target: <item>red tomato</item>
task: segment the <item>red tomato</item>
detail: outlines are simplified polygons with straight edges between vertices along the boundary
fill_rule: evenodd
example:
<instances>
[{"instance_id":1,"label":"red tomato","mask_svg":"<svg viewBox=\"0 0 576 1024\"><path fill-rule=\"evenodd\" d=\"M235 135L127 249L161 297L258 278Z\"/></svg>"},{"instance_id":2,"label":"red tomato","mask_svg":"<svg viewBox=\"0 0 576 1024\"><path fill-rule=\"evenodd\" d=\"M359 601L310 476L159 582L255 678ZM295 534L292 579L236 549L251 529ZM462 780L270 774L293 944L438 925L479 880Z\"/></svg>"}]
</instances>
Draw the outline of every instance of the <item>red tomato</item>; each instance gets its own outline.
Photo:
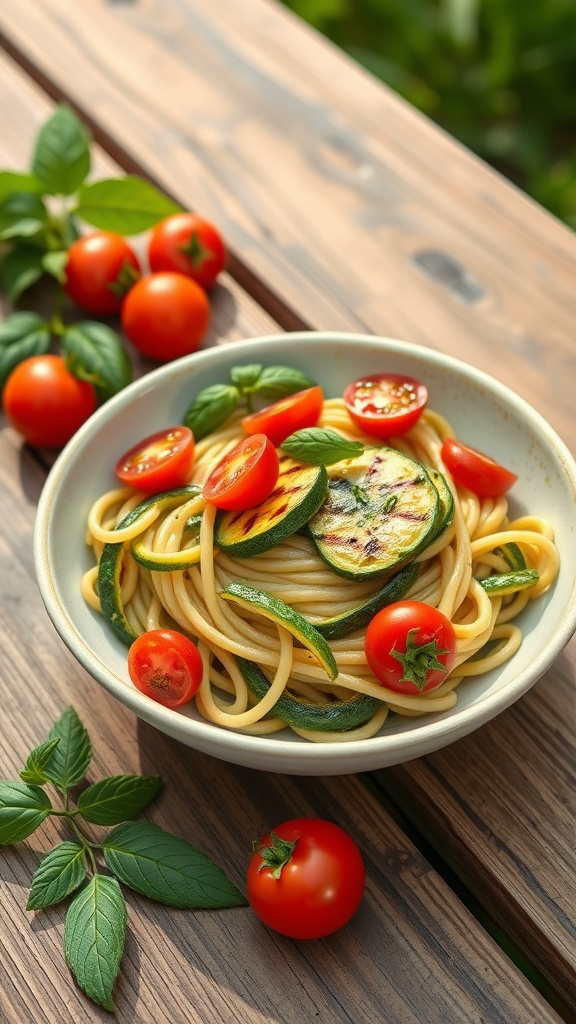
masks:
<instances>
[{"instance_id":1,"label":"red tomato","mask_svg":"<svg viewBox=\"0 0 576 1024\"><path fill-rule=\"evenodd\" d=\"M165 272L151 274L141 278L127 294L121 309L121 324L126 335L138 350L150 358L166 362L194 352L198 349L208 329L210 317L210 305L206 293L196 282L180 273Z\"/></svg>"},{"instance_id":2,"label":"red tomato","mask_svg":"<svg viewBox=\"0 0 576 1024\"><path fill-rule=\"evenodd\" d=\"M321 819L303 817L284 822L261 839L249 861L247 875L247 894L252 910L264 924L282 934L297 939L312 939L328 935L345 925L358 909L364 892L365 880L364 862L358 846L344 830L335 824Z\"/></svg>"},{"instance_id":3,"label":"red tomato","mask_svg":"<svg viewBox=\"0 0 576 1024\"><path fill-rule=\"evenodd\" d=\"M122 236L108 231L98 231L82 237L73 243L69 248L65 271L66 275L65 290L77 305L89 312L101 315L109 315L119 312L125 294L140 276L140 265L137 257L130 245Z\"/></svg>"},{"instance_id":4,"label":"red tomato","mask_svg":"<svg viewBox=\"0 0 576 1024\"><path fill-rule=\"evenodd\" d=\"M518 479L517 475L502 466L488 456L452 438L448 438L442 443L441 456L456 485L466 488L483 497L498 497L506 493Z\"/></svg>"},{"instance_id":5,"label":"red tomato","mask_svg":"<svg viewBox=\"0 0 576 1024\"><path fill-rule=\"evenodd\" d=\"M3 410L10 424L31 444L44 447L62 447L95 410L97 405L97 397L92 385L75 377L68 369L63 358L55 353L28 357L14 368L6 381L3 393Z\"/></svg>"},{"instance_id":6,"label":"red tomato","mask_svg":"<svg viewBox=\"0 0 576 1024\"><path fill-rule=\"evenodd\" d=\"M385 439L403 434L412 428L421 416L427 404L428 394L425 385L413 378L402 374L390 373L368 374L354 381L345 389L343 398L350 417L357 427L371 436L381 439Z\"/></svg>"},{"instance_id":7,"label":"red tomato","mask_svg":"<svg viewBox=\"0 0 576 1024\"><path fill-rule=\"evenodd\" d=\"M409 600L390 604L376 614L367 627L365 638L365 653L371 671L384 686L397 692L413 695L436 688L445 680L455 661L456 649L456 636L450 620L439 610L425 603Z\"/></svg>"},{"instance_id":8,"label":"red tomato","mask_svg":"<svg viewBox=\"0 0 576 1024\"><path fill-rule=\"evenodd\" d=\"M224 242L219 232L213 224L196 214L189 212L182 212L167 217L153 228L149 241L148 254L151 271L176 271L192 278L205 289L211 288L226 263L227 254Z\"/></svg>"},{"instance_id":9,"label":"red tomato","mask_svg":"<svg viewBox=\"0 0 576 1024\"><path fill-rule=\"evenodd\" d=\"M192 430L185 426L176 426L156 433L147 437L134 446L119 459L115 468L116 475L124 482L147 494L151 494L183 486L188 483L194 462L195 446Z\"/></svg>"},{"instance_id":10,"label":"red tomato","mask_svg":"<svg viewBox=\"0 0 576 1024\"><path fill-rule=\"evenodd\" d=\"M267 435L275 446L280 446L285 439L292 433L298 430L316 425L322 412L324 399L321 386L316 385L282 399L258 412L246 416L242 421L243 429L250 435L257 433L263 433Z\"/></svg>"},{"instance_id":11,"label":"red tomato","mask_svg":"<svg viewBox=\"0 0 576 1024\"><path fill-rule=\"evenodd\" d=\"M198 690L202 680L203 668L202 659L197 647L189 638L175 630L167 629L155 629L140 635L130 646L128 654L128 668L130 677L136 688L162 705L172 708L188 702Z\"/></svg>"},{"instance_id":12,"label":"red tomato","mask_svg":"<svg viewBox=\"0 0 576 1024\"><path fill-rule=\"evenodd\" d=\"M254 507L262 502L272 493L279 475L279 459L275 447L264 434L257 434L241 441L220 461L210 474L203 487L203 495L206 500L219 508L230 511L239 511Z\"/></svg>"}]
</instances>

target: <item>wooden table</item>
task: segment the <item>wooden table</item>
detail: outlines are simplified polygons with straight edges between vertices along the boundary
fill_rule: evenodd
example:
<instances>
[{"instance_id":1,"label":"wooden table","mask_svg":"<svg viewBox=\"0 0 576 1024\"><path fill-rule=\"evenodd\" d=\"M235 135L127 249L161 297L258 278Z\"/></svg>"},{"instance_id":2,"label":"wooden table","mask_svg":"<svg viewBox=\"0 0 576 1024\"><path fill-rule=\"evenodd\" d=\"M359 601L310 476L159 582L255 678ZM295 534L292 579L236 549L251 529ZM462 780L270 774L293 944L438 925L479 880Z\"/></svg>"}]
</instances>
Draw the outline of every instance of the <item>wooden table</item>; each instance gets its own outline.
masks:
<instances>
[{"instance_id":1,"label":"wooden table","mask_svg":"<svg viewBox=\"0 0 576 1024\"><path fill-rule=\"evenodd\" d=\"M571 232L271 0L125 0L3 0L0 9L0 167L24 168L37 130L59 99L69 101L91 126L97 143L94 174L134 172L148 176L185 206L201 211L221 226L233 253L228 272L214 294L210 345L296 327L347 329L402 338L461 357L511 386L541 412L574 451L576 240ZM252 772L215 761L165 738L116 705L72 659L46 618L35 580L31 546L35 509L49 463L5 426L0 433L1 689L0 776L15 779L28 752L71 703L93 737L93 778L118 773L162 774L167 786L147 814L221 862L241 888L252 839L287 816L315 814L335 820L356 836L369 871L365 901L350 925L326 940L298 944L265 930L247 910L196 913L174 910L129 895L129 937L116 995L116 1018L123 1022L332 1022L404 1024L544 1024L576 1020L576 718L574 641L528 695L476 734L428 757L366 777L302 778ZM25 911L28 884L42 854L59 836L51 826L24 843L2 849L0 864L0 1019L7 1024L103 1021L110 1018L77 990L63 961L61 906L33 915Z\"/></svg>"}]
</instances>

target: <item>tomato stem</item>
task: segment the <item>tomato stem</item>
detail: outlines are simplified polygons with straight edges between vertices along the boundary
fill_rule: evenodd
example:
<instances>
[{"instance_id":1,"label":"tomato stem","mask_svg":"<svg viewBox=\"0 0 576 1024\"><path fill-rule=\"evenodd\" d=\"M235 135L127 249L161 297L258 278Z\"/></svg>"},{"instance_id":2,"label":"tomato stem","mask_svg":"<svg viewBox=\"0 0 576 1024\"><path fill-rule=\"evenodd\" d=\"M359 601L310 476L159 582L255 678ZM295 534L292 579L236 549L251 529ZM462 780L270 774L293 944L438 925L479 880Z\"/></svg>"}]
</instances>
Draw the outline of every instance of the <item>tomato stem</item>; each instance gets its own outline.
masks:
<instances>
[{"instance_id":1,"label":"tomato stem","mask_svg":"<svg viewBox=\"0 0 576 1024\"><path fill-rule=\"evenodd\" d=\"M402 664L403 670L402 682L412 682L421 691L425 688L429 671L447 672L446 666L438 659L440 655L449 653L448 648L440 649L435 639L425 643L418 644L415 639L418 633L417 627L408 631L406 639L406 649L404 653L393 649L389 653Z\"/></svg>"},{"instance_id":2,"label":"tomato stem","mask_svg":"<svg viewBox=\"0 0 576 1024\"><path fill-rule=\"evenodd\" d=\"M289 863L297 844L298 840L291 841L283 839L271 831L270 836L272 842L270 846L258 846L258 842L254 844L254 850L258 852L262 860L258 870L269 869L273 877L277 879L279 878L284 867Z\"/></svg>"}]
</instances>

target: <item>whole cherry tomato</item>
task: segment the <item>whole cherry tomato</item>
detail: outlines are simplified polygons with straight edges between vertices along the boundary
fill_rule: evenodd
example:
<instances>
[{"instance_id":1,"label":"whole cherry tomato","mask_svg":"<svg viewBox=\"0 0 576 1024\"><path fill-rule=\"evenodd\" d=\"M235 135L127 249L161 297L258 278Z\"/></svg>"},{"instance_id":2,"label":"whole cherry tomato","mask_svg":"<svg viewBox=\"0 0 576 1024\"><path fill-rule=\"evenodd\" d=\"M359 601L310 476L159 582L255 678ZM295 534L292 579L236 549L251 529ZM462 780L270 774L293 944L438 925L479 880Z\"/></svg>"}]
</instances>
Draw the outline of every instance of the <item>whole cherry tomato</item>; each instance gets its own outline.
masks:
<instances>
[{"instance_id":1,"label":"whole cherry tomato","mask_svg":"<svg viewBox=\"0 0 576 1024\"><path fill-rule=\"evenodd\" d=\"M320 386L316 385L279 400L275 403L247 416L242 419L242 425L247 434L263 433L267 435L275 446L279 446L292 433L298 430L316 425L320 417L323 406L323 392Z\"/></svg>"},{"instance_id":2,"label":"whole cherry tomato","mask_svg":"<svg viewBox=\"0 0 576 1024\"><path fill-rule=\"evenodd\" d=\"M128 669L131 680L140 691L164 706L172 708L187 703L195 694L201 685L203 670L202 659L197 647L187 636L173 629L156 629L144 633L133 642L128 651Z\"/></svg>"},{"instance_id":3,"label":"whole cherry tomato","mask_svg":"<svg viewBox=\"0 0 576 1024\"><path fill-rule=\"evenodd\" d=\"M482 497L499 497L506 493L518 479L516 474L502 466L490 457L452 438L448 438L442 443L441 456L456 485L467 488Z\"/></svg>"},{"instance_id":4,"label":"whole cherry tomato","mask_svg":"<svg viewBox=\"0 0 576 1024\"><path fill-rule=\"evenodd\" d=\"M375 615L368 625L365 636L365 654L371 671L385 687L396 692L414 695L436 688L445 680L454 663L456 654L456 636L450 620L436 608L423 602L406 600L388 605Z\"/></svg>"},{"instance_id":5,"label":"whole cherry tomato","mask_svg":"<svg viewBox=\"0 0 576 1024\"><path fill-rule=\"evenodd\" d=\"M196 282L180 273L164 272L143 276L126 295L121 311L121 324L126 335L136 348L146 356L164 362L173 360L196 351L200 346L208 329L210 317L210 305L206 293Z\"/></svg>"},{"instance_id":6,"label":"whole cherry tomato","mask_svg":"<svg viewBox=\"0 0 576 1024\"><path fill-rule=\"evenodd\" d=\"M3 393L3 410L10 424L31 444L43 447L62 447L95 410L97 405L96 393L91 384L76 377L69 371L63 358L55 353L28 357L14 368L7 379Z\"/></svg>"},{"instance_id":7,"label":"whole cherry tomato","mask_svg":"<svg viewBox=\"0 0 576 1024\"><path fill-rule=\"evenodd\" d=\"M385 439L405 433L414 426L422 414L427 404L428 394L426 387L419 381L404 374L388 373L376 373L366 375L354 381L345 388L343 397L349 416L360 430L379 439Z\"/></svg>"},{"instance_id":8,"label":"whole cherry tomato","mask_svg":"<svg viewBox=\"0 0 576 1024\"><path fill-rule=\"evenodd\" d=\"M119 312L125 294L140 276L140 266L138 258L129 243L120 235L107 231L98 231L79 238L70 247L67 254L65 290L75 303L84 310L99 315L111 315Z\"/></svg>"},{"instance_id":9,"label":"whole cherry tomato","mask_svg":"<svg viewBox=\"0 0 576 1024\"><path fill-rule=\"evenodd\" d=\"M152 271L177 271L192 278L205 289L211 288L226 264L227 254L225 244L220 233L212 223L197 214L189 212L172 214L155 226L151 233L148 248L148 257Z\"/></svg>"},{"instance_id":10,"label":"whole cherry tomato","mask_svg":"<svg viewBox=\"0 0 576 1024\"><path fill-rule=\"evenodd\" d=\"M241 441L217 464L210 474L203 487L203 497L209 502L219 508L230 511L239 511L254 507L262 502L272 493L279 476L279 456L273 444L264 434L256 434Z\"/></svg>"},{"instance_id":11,"label":"whole cherry tomato","mask_svg":"<svg viewBox=\"0 0 576 1024\"><path fill-rule=\"evenodd\" d=\"M284 822L262 838L256 846L248 864L247 877L247 894L252 910L263 923L277 932L295 939L312 939L329 935L346 924L358 909L365 888L365 869L363 859L357 844L340 826L322 819L301 817Z\"/></svg>"},{"instance_id":12,"label":"whole cherry tomato","mask_svg":"<svg viewBox=\"0 0 576 1024\"><path fill-rule=\"evenodd\" d=\"M118 460L115 471L120 480L147 494L151 494L185 485L188 481L194 464L195 446L192 430L185 426L180 425L157 432L145 438L135 445Z\"/></svg>"}]
</instances>

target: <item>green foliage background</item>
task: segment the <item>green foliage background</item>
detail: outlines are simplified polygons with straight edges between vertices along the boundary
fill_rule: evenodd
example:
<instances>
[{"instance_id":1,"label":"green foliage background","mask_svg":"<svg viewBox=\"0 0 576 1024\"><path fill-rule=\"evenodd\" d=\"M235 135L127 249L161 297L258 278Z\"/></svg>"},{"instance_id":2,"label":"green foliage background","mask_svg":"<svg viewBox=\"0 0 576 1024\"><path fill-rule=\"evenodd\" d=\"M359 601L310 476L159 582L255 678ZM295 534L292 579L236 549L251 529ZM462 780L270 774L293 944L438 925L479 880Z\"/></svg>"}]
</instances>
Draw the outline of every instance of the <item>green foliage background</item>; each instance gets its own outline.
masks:
<instances>
[{"instance_id":1,"label":"green foliage background","mask_svg":"<svg viewBox=\"0 0 576 1024\"><path fill-rule=\"evenodd\" d=\"M567 224L576 229L576 0L282 0L289 7L506 176Z\"/></svg>"}]
</instances>

